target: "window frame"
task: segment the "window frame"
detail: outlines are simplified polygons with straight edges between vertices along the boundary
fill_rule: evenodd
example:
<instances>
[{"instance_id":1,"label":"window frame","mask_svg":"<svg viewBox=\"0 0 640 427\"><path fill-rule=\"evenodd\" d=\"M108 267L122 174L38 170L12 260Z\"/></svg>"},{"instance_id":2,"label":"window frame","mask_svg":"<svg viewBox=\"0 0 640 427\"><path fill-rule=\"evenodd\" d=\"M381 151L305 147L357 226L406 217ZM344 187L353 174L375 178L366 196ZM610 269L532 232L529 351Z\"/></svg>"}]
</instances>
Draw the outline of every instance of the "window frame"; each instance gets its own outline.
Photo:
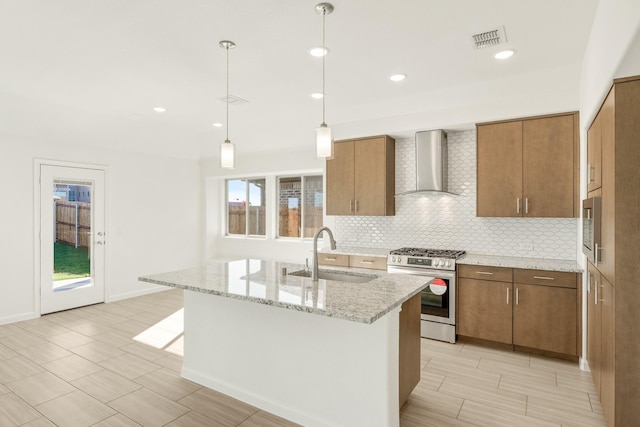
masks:
<instances>
[{"instance_id":1,"label":"window frame","mask_svg":"<svg viewBox=\"0 0 640 427\"><path fill-rule=\"evenodd\" d=\"M224 192L225 216L224 220L225 226L225 237L238 238L254 238L267 239L267 228L269 212L269 201L267 195L267 191L268 181L266 176L247 176L243 177L224 178ZM229 232L230 221L229 220L229 181L245 181L245 234L234 234ZM263 180L265 184L263 191L265 194L265 230L264 234L249 234L250 226L249 227L250 215L249 209L250 207L250 181L254 181L257 180Z\"/></svg>"},{"instance_id":2,"label":"window frame","mask_svg":"<svg viewBox=\"0 0 640 427\"><path fill-rule=\"evenodd\" d=\"M324 208L325 201L324 190L324 173L320 172L311 172L307 173L299 173L276 175L275 180L276 187L275 198L275 206L274 208L276 220L275 238L292 241L308 241L313 239L313 237L304 237L305 223L305 198L306 194L305 183L306 178L311 177L319 177L323 183L323 198L322 202L323 216L323 226L324 224ZM301 187L300 200L300 237L284 236L280 235L280 178L300 178Z\"/></svg>"}]
</instances>

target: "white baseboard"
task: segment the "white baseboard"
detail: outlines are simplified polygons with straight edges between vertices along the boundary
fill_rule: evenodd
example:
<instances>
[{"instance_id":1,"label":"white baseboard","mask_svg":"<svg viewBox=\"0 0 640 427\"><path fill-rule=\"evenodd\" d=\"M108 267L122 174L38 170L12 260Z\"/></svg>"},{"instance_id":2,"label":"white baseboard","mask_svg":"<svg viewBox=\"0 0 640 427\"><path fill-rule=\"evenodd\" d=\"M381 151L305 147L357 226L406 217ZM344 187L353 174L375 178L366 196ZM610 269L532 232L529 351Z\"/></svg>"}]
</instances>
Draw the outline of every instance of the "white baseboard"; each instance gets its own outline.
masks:
<instances>
[{"instance_id":1,"label":"white baseboard","mask_svg":"<svg viewBox=\"0 0 640 427\"><path fill-rule=\"evenodd\" d=\"M168 290L173 289L173 288L165 286L156 286L134 291L120 294L110 295L106 297L105 302L113 302L117 301L136 297L151 294Z\"/></svg>"},{"instance_id":2,"label":"white baseboard","mask_svg":"<svg viewBox=\"0 0 640 427\"><path fill-rule=\"evenodd\" d=\"M1 325L18 322L28 320L34 319L40 317L40 315L39 315L34 312L28 312L30 313L25 313L17 315L10 316L4 317L0 317L0 325Z\"/></svg>"}]
</instances>

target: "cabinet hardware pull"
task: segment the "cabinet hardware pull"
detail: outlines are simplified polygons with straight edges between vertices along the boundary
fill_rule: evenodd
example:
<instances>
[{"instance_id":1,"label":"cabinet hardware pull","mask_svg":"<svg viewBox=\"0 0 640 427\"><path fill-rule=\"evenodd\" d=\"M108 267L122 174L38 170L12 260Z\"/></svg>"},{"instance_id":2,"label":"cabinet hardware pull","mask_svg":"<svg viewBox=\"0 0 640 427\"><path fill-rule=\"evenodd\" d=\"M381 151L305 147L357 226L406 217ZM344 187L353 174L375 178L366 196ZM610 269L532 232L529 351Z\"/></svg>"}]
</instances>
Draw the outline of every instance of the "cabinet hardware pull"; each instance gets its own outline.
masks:
<instances>
[{"instance_id":1,"label":"cabinet hardware pull","mask_svg":"<svg viewBox=\"0 0 640 427\"><path fill-rule=\"evenodd\" d=\"M485 275L492 275L495 273L490 272L477 271L474 273L478 274Z\"/></svg>"},{"instance_id":2,"label":"cabinet hardware pull","mask_svg":"<svg viewBox=\"0 0 640 427\"><path fill-rule=\"evenodd\" d=\"M359 208L359 203L356 199L355 204L355 211L357 212Z\"/></svg>"},{"instance_id":3,"label":"cabinet hardware pull","mask_svg":"<svg viewBox=\"0 0 640 427\"><path fill-rule=\"evenodd\" d=\"M325 261L337 261L337 258L333 257L325 257Z\"/></svg>"},{"instance_id":4,"label":"cabinet hardware pull","mask_svg":"<svg viewBox=\"0 0 640 427\"><path fill-rule=\"evenodd\" d=\"M594 254L595 265L596 267L598 266L599 258L598 254L599 252L598 243L595 243L595 247Z\"/></svg>"},{"instance_id":5,"label":"cabinet hardware pull","mask_svg":"<svg viewBox=\"0 0 640 427\"><path fill-rule=\"evenodd\" d=\"M350 206L349 211L352 212L353 212L353 202L354 201L350 200L349 205Z\"/></svg>"},{"instance_id":6,"label":"cabinet hardware pull","mask_svg":"<svg viewBox=\"0 0 640 427\"><path fill-rule=\"evenodd\" d=\"M519 215L520 211L520 198L517 198L517 212Z\"/></svg>"},{"instance_id":7,"label":"cabinet hardware pull","mask_svg":"<svg viewBox=\"0 0 640 427\"><path fill-rule=\"evenodd\" d=\"M545 280L555 280L555 278L554 277L538 276L533 276L534 279Z\"/></svg>"},{"instance_id":8,"label":"cabinet hardware pull","mask_svg":"<svg viewBox=\"0 0 640 427\"><path fill-rule=\"evenodd\" d=\"M594 182L593 181L591 174L592 167L591 163L588 163L587 168L588 178L587 176L588 183Z\"/></svg>"},{"instance_id":9,"label":"cabinet hardware pull","mask_svg":"<svg viewBox=\"0 0 640 427\"><path fill-rule=\"evenodd\" d=\"M528 214L528 197L526 197L525 200L525 214Z\"/></svg>"},{"instance_id":10,"label":"cabinet hardware pull","mask_svg":"<svg viewBox=\"0 0 640 427\"><path fill-rule=\"evenodd\" d=\"M506 302L508 306L509 303L509 288L506 288L507 292Z\"/></svg>"},{"instance_id":11,"label":"cabinet hardware pull","mask_svg":"<svg viewBox=\"0 0 640 427\"><path fill-rule=\"evenodd\" d=\"M516 292L515 303L517 306L519 303L519 288L516 288Z\"/></svg>"},{"instance_id":12,"label":"cabinet hardware pull","mask_svg":"<svg viewBox=\"0 0 640 427\"><path fill-rule=\"evenodd\" d=\"M374 261L366 260L361 260L360 262L364 264L374 264Z\"/></svg>"},{"instance_id":13,"label":"cabinet hardware pull","mask_svg":"<svg viewBox=\"0 0 640 427\"><path fill-rule=\"evenodd\" d=\"M598 280L595 281L594 292L594 301L595 305L597 305L599 300L598 295L598 290L599 286L598 285Z\"/></svg>"}]
</instances>

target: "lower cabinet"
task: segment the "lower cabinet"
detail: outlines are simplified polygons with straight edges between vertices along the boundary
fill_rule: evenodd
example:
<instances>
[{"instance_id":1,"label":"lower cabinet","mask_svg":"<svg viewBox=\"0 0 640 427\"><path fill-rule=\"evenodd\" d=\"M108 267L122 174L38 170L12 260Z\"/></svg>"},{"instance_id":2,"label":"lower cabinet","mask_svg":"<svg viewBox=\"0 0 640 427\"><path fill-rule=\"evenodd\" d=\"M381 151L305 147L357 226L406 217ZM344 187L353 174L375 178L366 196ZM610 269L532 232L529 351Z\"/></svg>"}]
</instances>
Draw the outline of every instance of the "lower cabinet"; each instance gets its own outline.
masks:
<instances>
[{"instance_id":1,"label":"lower cabinet","mask_svg":"<svg viewBox=\"0 0 640 427\"><path fill-rule=\"evenodd\" d=\"M512 344L512 309L510 303L510 298L512 283L466 278L459 278L458 283L458 300L457 311L458 315L457 328L457 334L501 343Z\"/></svg>"},{"instance_id":2,"label":"lower cabinet","mask_svg":"<svg viewBox=\"0 0 640 427\"><path fill-rule=\"evenodd\" d=\"M520 346L569 355L577 355L577 302L576 289L571 289L559 287L533 285L514 283L515 290L513 312L513 345Z\"/></svg>"},{"instance_id":3,"label":"lower cabinet","mask_svg":"<svg viewBox=\"0 0 640 427\"><path fill-rule=\"evenodd\" d=\"M603 407L605 417L609 426L613 426L615 422L614 418L615 410L615 288L589 261L588 268L589 279L588 283L587 310L588 327L587 334L587 358L590 370Z\"/></svg>"},{"instance_id":4,"label":"lower cabinet","mask_svg":"<svg viewBox=\"0 0 640 427\"><path fill-rule=\"evenodd\" d=\"M460 338L468 338L510 345L515 349L540 351L546 354L577 359L580 347L579 274L573 273L461 265L458 272L458 304L457 333Z\"/></svg>"}]
</instances>

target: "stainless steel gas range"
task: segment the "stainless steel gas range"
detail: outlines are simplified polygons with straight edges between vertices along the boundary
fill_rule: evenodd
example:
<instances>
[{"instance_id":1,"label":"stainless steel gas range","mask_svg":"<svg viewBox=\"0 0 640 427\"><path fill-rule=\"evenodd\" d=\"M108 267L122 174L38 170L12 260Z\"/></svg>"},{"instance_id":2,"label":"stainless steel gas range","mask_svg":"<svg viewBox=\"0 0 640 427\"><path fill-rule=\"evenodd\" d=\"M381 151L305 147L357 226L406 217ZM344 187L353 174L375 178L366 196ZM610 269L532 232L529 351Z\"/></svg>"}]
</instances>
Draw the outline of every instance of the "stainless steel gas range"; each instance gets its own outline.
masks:
<instances>
[{"instance_id":1,"label":"stainless steel gas range","mask_svg":"<svg viewBox=\"0 0 640 427\"><path fill-rule=\"evenodd\" d=\"M456 338L455 329L456 309L455 305L456 297L456 261L465 255L465 251L449 250L439 250L416 248L401 248L390 252L387 263L387 272L394 273L420 275L434 277L427 288L422 291L421 298L422 303L421 310L421 336L448 342L455 343Z\"/></svg>"}]
</instances>

